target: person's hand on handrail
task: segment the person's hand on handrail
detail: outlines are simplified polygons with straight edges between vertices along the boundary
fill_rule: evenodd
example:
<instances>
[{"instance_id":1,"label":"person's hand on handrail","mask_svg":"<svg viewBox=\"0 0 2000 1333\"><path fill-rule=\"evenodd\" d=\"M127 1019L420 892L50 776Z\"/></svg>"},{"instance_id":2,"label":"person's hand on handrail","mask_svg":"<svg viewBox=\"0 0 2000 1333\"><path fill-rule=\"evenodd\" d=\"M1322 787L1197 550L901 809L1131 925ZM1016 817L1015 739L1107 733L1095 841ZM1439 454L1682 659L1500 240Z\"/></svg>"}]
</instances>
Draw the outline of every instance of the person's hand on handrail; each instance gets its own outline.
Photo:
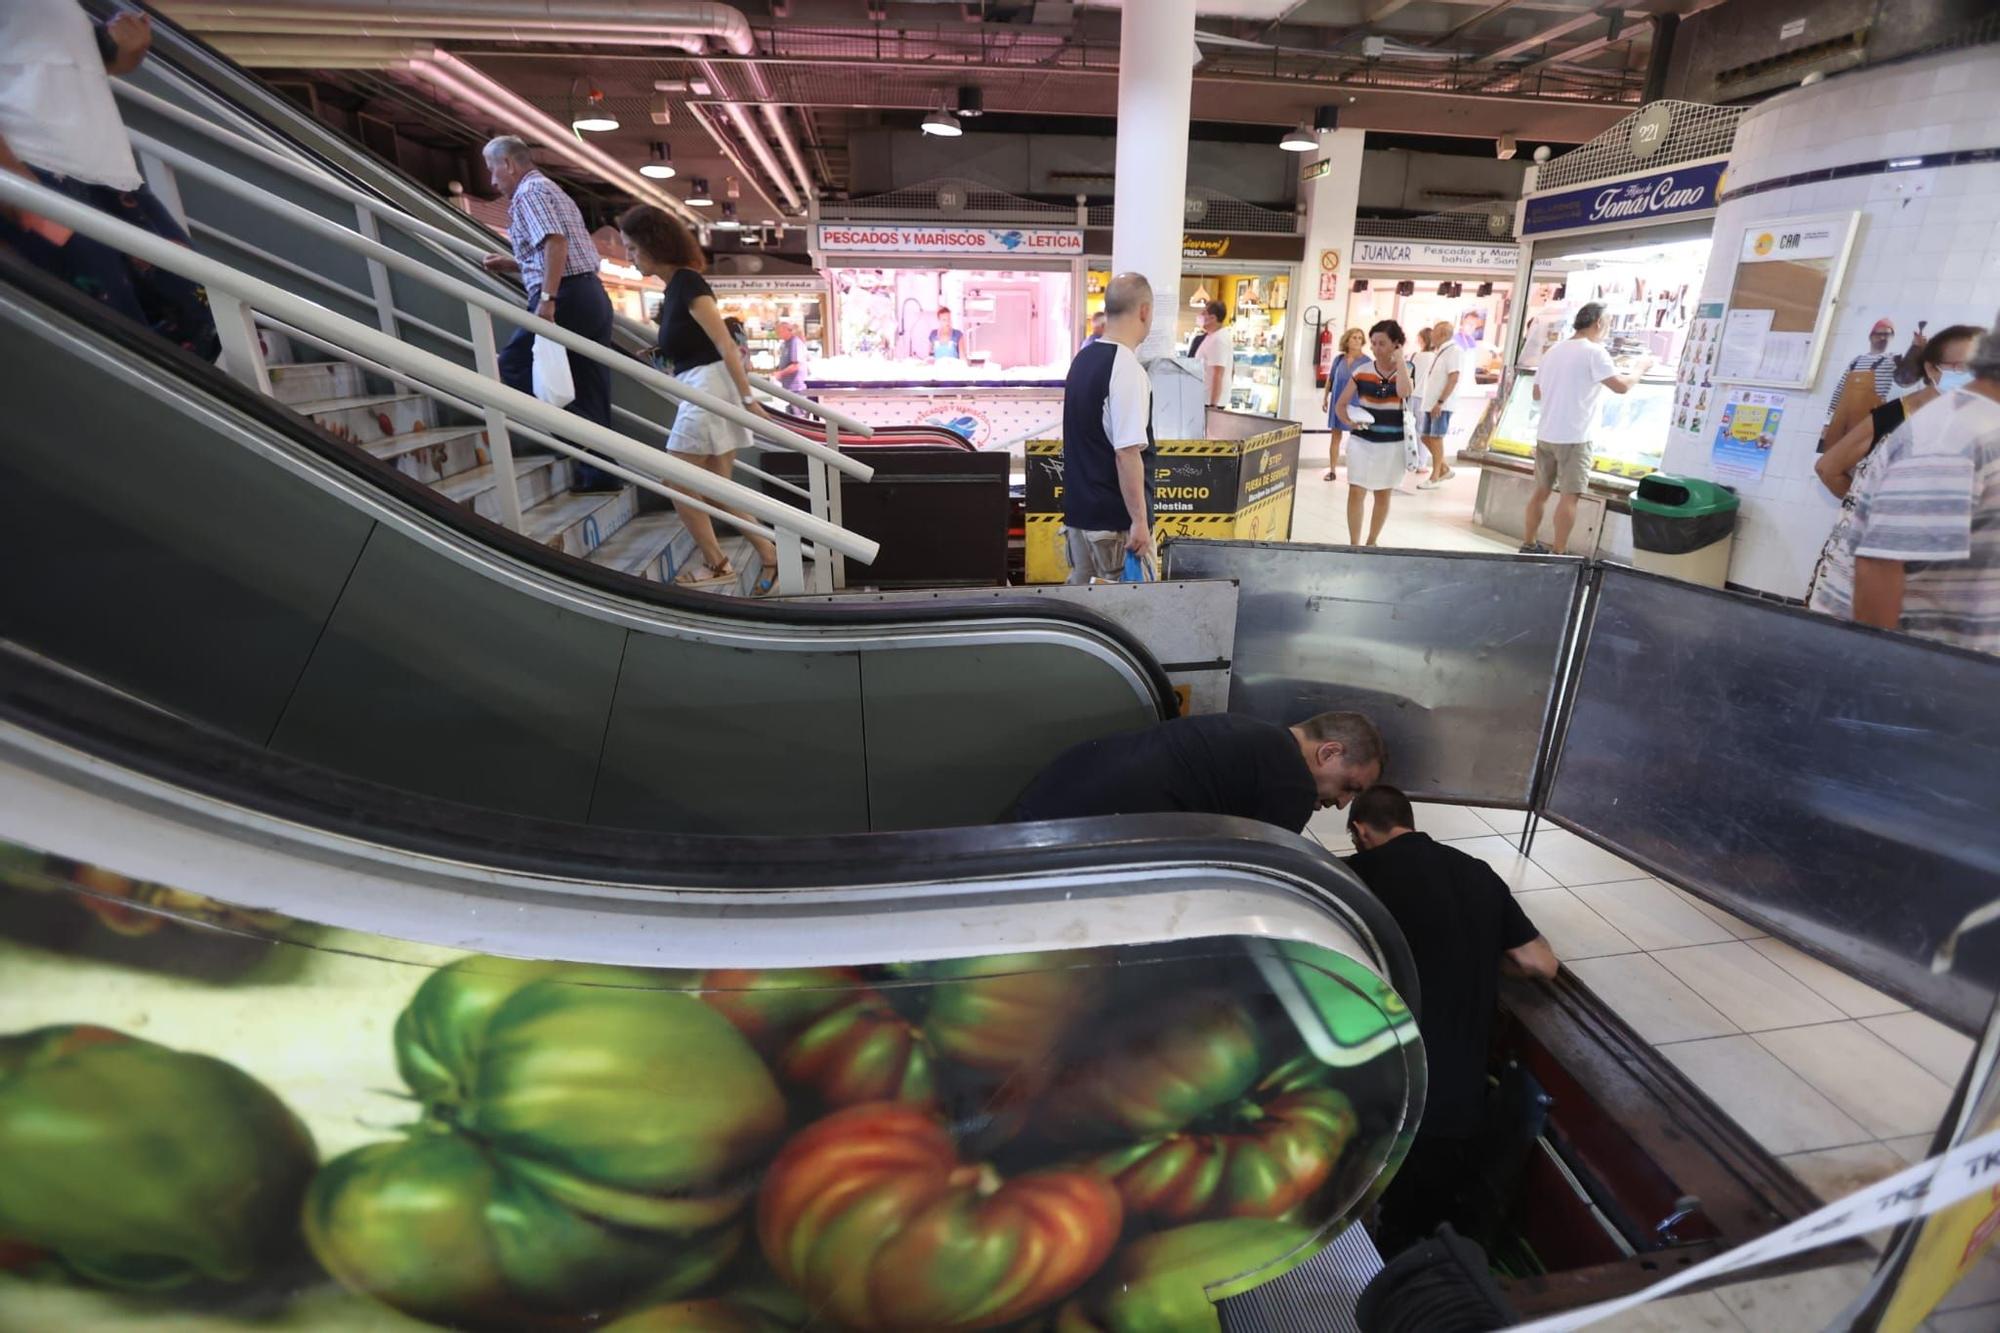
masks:
<instances>
[{"instance_id":1,"label":"person's hand on handrail","mask_svg":"<svg viewBox=\"0 0 2000 1333\"><path fill-rule=\"evenodd\" d=\"M502 274L519 272L519 265L512 255L495 252L487 252L480 260L482 268L491 273Z\"/></svg>"}]
</instances>

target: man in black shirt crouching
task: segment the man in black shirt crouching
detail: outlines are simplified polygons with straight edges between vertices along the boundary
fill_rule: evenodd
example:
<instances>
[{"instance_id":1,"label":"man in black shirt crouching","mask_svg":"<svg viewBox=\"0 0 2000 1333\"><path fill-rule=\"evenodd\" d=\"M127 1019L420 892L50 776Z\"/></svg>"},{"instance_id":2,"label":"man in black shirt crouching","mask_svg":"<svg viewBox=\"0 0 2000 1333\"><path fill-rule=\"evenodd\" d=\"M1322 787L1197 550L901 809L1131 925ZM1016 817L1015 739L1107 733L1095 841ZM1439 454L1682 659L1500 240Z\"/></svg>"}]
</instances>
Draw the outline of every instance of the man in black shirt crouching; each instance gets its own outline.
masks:
<instances>
[{"instance_id":1,"label":"man in black shirt crouching","mask_svg":"<svg viewBox=\"0 0 2000 1333\"><path fill-rule=\"evenodd\" d=\"M1418 833L1410 800L1394 787L1374 786L1359 795L1349 813L1349 829L1358 850L1347 862L1395 918L1407 941L1417 969L1420 992L1419 1026L1428 1065L1428 1095L1413 1149L1383 1196L1376 1242L1386 1259L1429 1235L1440 1222L1453 1221L1457 1197L1479 1168L1473 1149L1484 1125L1489 1047L1500 974L1549 979L1557 975L1558 960L1497 874L1484 861Z\"/></svg>"},{"instance_id":2,"label":"man in black shirt crouching","mask_svg":"<svg viewBox=\"0 0 2000 1333\"><path fill-rule=\"evenodd\" d=\"M1385 752L1380 734L1365 716L1350 712L1327 712L1290 727L1235 714L1214 714L1176 719L1142 730L1087 741L1059 755L1018 798L1008 817L1013 822L1153 812L1185 812L1235 815L1301 832L1316 809L1342 806L1380 779Z\"/></svg>"}]
</instances>

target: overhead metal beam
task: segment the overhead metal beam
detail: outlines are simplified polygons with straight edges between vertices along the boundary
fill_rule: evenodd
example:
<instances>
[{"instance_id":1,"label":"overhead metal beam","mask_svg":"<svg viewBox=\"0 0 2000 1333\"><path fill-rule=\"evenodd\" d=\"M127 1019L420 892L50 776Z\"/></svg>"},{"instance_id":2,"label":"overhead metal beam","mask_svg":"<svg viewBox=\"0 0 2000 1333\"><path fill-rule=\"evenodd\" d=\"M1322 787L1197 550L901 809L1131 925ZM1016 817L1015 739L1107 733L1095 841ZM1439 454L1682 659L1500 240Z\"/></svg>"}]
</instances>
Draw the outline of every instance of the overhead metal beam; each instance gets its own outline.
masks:
<instances>
[{"instance_id":1,"label":"overhead metal beam","mask_svg":"<svg viewBox=\"0 0 2000 1333\"><path fill-rule=\"evenodd\" d=\"M1607 33L1578 45L1545 55L1520 67L1524 71L1537 69L1555 62L1571 62L1594 54L1610 46L1627 42L1642 34L1651 34L1653 19L1647 18L1639 20L1628 20L1615 36Z\"/></svg>"},{"instance_id":2,"label":"overhead metal beam","mask_svg":"<svg viewBox=\"0 0 2000 1333\"><path fill-rule=\"evenodd\" d=\"M1504 61L1602 20L1604 15L1591 9L1480 55L1474 63L1487 64Z\"/></svg>"},{"instance_id":3,"label":"overhead metal beam","mask_svg":"<svg viewBox=\"0 0 2000 1333\"><path fill-rule=\"evenodd\" d=\"M1364 22L1371 25L1379 22L1395 14L1408 6L1413 0L1374 0L1364 11Z\"/></svg>"},{"instance_id":4,"label":"overhead metal beam","mask_svg":"<svg viewBox=\"0 0 2000 1333\"><path fill-rule=\"evenodd\" d=\"M1447 46L1466 32L1492 18L1521 4L1524 0L1499 0L1443 33L1427 40L1424 44L1433 48Z\"/></svg>"}]
</instances>

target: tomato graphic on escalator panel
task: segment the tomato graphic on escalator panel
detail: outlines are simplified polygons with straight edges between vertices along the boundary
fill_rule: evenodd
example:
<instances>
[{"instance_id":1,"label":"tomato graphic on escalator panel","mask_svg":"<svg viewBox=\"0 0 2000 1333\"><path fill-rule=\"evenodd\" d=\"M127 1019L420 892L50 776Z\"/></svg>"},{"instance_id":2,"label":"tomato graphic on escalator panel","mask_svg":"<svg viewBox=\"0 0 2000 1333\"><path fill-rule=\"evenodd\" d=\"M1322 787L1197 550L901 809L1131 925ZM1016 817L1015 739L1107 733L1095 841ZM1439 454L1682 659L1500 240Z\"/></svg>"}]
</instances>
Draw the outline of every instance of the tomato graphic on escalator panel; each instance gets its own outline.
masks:
<instances>
[{"instance_id":1,"label":"tomato graphic on escalator panel","mask_svg":"<svg viewBox=\"0 0 2000 1333\"><path fill-rule=\"evenodd\" d=\"M1300 1209L1328 1182L1357 1129L1357 1116L1348 1096L1328 1085L1332 1071L1310 1055L1302 1055L1265 1077L1251 1092L1212 1115L1213 1128L1187 1130L1102 1153L1091 1165L1113 1180L1130 1212L1172 1224L1217 1217L1282 1218Z\"/></svg>"},{"instance_id":2,"label":"tomato graphic on escalator panel","mask_svg":"<svg viewBox=\"0 0 2000 1333\"><path fill-rule=\"evenodd\" d=\"M1085 1170L1041 1170L1002 1181L989 1165L963 1162L950 1135L935 1115L902 1104L874 1103L840 1110L800 1131L772 1162L757 1200L757 1230L763 1253L776 1272L830 1318L855 1329L925 1333L999 1327L1052 1306L1082 1286L1108 1259L1119 1235L1123 1211L1116 1190Z\"/></svg>"},{"instance_id":3,"label":"tomato graphic on escalator panel","mask_svg":"<svg viewBox=\"0 0 2000 1333\"><path fill-rule=\"evenodd\" d=\"M1110 1025L1099 1058L1065 1068L1041 1111L1044 1132L1066 1143L1122 1143L1168 1134L1238 1098L1258 1079L1259 1039L1254 1022L1237 999L1212 990L1128 1015Z\"/></svg>"},{"instance_id":4,"label":"tomato graphic on escalator panel","mask_svg":"<svg viewBox=\"0 0 2000 1333\"><path fill-rule=\"evenodd\" d=\"M312 1136L279 1097L230 1063L96 1027L71 1025L38 1029L0 1039L0 1241L25 1263L30 1251L48 1254L89 1282L132 1290L170 1290L202 1284L247 1284L287 1265L302 1249L297 1222L299 1203L317 1162Z\"/></svg>"},{"instance_id":5,"label":"tomato graphic on escalator panel","mask_svg":"<svg viewBox=\"0 0 2000 1333\"><path fill-rule=\"evenodd\" d=\"M785 1128L785 1104L761 1058L723 1017L685 992L689 975L472 957L433 972L403 1011L394 1032L397 1066L424 1111L402 1140L359 1149L327 1164L307 1200L307 1235L322 1263L348 1286L396 1308L456 1327L539 1328L609 1313L635 1298L688 1295L716 1275L736 1250L756 1168Z\"/></svg>"}]
</instances>

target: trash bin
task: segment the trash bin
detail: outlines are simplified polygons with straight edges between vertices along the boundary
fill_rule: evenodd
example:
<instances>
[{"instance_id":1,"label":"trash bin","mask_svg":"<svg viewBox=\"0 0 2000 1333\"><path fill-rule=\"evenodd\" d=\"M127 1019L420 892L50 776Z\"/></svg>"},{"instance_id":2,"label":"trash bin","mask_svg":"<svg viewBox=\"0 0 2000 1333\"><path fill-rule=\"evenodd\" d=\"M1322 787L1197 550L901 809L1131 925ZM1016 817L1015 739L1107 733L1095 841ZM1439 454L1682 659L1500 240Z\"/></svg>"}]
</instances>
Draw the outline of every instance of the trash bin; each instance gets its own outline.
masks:
<instances>
[{"instance_id":1,"label":"trash bin","mask_svg":"<svg viewBox=\"0 0 2000 1333\"><path fill-rule=\"evenodd\" d=\"M1725 587L1740 499L1730 488L1701 479L1660 474L1644 476L1631 500L1635 567L1716 588Z\"/></svg>"}]
</instances>

